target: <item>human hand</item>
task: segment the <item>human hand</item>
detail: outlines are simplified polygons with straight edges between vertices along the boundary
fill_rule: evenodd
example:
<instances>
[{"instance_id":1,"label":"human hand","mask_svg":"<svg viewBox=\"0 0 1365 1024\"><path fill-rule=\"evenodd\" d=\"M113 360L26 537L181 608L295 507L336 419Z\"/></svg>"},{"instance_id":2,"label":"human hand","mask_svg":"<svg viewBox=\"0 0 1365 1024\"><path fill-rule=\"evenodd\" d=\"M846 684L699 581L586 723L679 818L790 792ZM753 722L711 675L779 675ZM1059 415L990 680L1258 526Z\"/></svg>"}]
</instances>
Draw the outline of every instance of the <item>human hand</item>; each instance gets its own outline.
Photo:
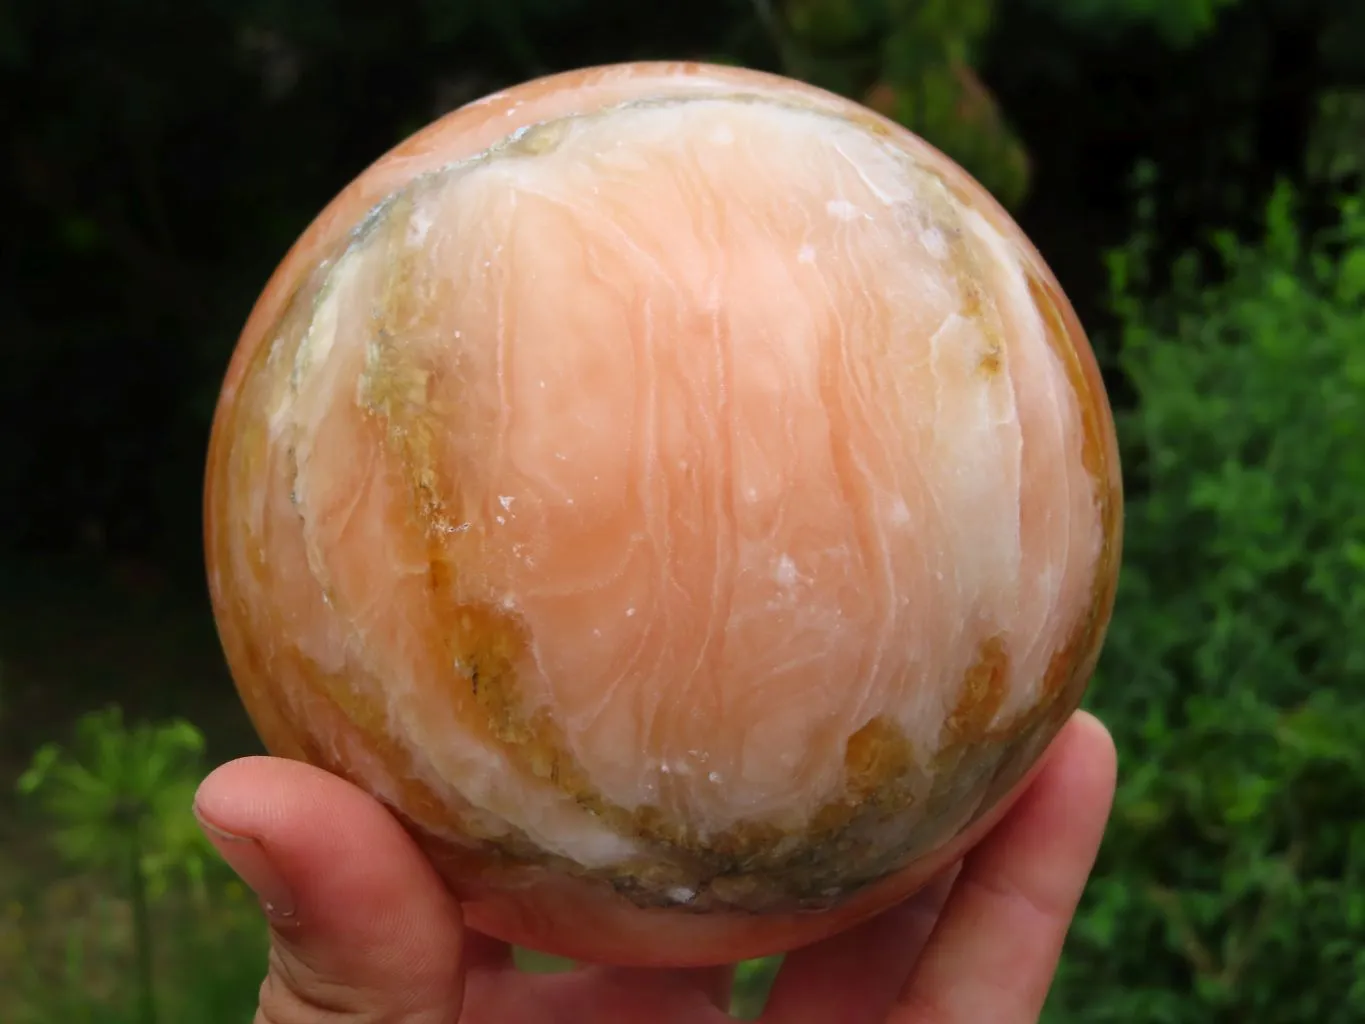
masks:
<instances>
[{"instance_id":1,"label":"human hand","mask_svg":"<svg viewBox=\"0 0 1365 1024\"><path fill-rule=\"evenodd\" d=\"M657 970L587 967L561 974L530 975L517 970L508 947L464 928L459 906L411 839L382 805L349 783L302 763L256 756L222 766L201 785L194 808L211 841L263 901L272 932L272 948L255 1024L454 1024L710 1024L727 1020L731 969ZM1056 970L1061 948L1100 843L1114 794L1117 757L1106 729L1090 715L1079 712L1056 739L1037 778L1001 823L952 872L910 900L849 932L788 955L761 1020L772 1024L1028 1024L1037 1020Z\"/></svg>"}]
</instances>

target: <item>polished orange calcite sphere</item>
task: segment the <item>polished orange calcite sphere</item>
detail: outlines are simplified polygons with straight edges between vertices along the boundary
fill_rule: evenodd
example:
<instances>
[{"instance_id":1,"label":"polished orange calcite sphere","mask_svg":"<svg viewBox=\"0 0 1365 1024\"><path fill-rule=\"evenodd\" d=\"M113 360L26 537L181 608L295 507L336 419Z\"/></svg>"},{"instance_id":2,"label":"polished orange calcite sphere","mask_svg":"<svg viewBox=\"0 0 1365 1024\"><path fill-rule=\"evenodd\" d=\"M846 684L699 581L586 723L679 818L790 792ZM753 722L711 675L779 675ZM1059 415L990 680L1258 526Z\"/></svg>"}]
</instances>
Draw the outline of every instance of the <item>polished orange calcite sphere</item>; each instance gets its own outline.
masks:
<instances>
[{"instance_id":1,"label":"polished orange calcite sphere","mask_svg":"<svg viewBox=\"0 0 1365 1024\"><path fill-rule=\"evenodd\" d=\"M1086 687L1113 607L1122 502L1111 412L1087 341L1058 285L1015 224L964 171L902 128L846 100L783 78L699 64L634 64L549 77L472 103L421 132L371 166L323 212L281 264L247 323L221 395L208 463L206 537L212 596L231 671L267 748L338 772L388 804L429 852L479 931L565 956L622 964L705 964L782 951L847 928L913 891L979 839L1008 807Z\"/></svg>"}]
</instances>

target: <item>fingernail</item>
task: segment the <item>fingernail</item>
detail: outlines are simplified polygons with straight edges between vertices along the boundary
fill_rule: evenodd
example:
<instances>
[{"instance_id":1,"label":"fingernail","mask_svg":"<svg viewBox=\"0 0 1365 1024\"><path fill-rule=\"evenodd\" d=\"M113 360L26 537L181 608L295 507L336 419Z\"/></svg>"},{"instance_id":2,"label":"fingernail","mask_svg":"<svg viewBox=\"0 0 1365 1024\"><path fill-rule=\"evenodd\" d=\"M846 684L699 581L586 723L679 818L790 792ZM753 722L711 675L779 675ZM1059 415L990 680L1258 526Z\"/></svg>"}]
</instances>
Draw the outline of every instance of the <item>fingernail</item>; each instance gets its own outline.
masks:
<instances>
[{"instance_id":1,"label":"fingernail","mask_svg":"<svg viewBox=\"0 0 1365 1024\"><path fill-rule=\"evenodd\" d=\"M269 917L282 922L291 921L295 915L295 905L288 887L268 856L262 843L253 837L237 835L210 822L195 805L194 814L201 829L223 858L239 877L257 896Z\"/></svg>"}]
</instances>

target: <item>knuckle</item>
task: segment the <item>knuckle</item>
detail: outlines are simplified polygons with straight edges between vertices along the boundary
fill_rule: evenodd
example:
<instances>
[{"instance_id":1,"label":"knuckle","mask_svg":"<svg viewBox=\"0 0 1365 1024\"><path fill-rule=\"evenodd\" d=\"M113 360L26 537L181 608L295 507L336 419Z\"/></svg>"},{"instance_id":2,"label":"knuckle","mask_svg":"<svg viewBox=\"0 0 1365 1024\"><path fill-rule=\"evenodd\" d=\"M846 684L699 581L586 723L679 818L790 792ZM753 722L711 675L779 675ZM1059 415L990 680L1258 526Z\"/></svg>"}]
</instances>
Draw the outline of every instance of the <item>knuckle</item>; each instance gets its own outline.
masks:
<instances>
[{"instance_id":1,"label":"knuckle","mask_svg":"<svg viewBox=\"0 0 1365 1024\"><path fill-rule=\"evenodd\" d=\"M272 946L267 974L261 986L255 1024L398 1024L400 1018L376 1009L364 995L345 985L327 980L300 963L288 953Z\"/></svg>"}]
</instances>

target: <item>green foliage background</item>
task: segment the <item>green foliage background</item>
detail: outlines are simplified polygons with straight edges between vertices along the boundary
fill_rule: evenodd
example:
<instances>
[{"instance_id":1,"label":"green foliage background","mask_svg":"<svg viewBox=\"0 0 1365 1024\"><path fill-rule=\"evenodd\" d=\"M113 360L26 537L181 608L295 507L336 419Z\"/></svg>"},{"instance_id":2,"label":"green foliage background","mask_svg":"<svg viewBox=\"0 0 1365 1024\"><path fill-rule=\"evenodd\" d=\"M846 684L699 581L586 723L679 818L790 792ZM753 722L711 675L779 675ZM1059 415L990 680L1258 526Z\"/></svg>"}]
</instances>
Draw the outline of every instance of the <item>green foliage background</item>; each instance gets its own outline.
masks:
<instances>
[{"instance_id":1,"label":"green foliage background","mask_svg":"<svg viewBox=\"0 0 1365 1024\"><path fill-rule=\"evenodd\" d=\"M1297 228L1288 190L1272 197L1264 237L1247 244L1219 234L1210 266L1190 256L1175 264L1170 290L1154 301L1139 298L1147 275L1148 235L1111 256L1124 369L1137 398L1120 420L1129 486L1127 553L1120 598L1091 703L1113 728L1123 756L1123 780L1110 833L1054 999L1052 1020L1091 1022L1351 1022L1365 1020L1365 787L1365 304L1365 206L1349 199L1332 230L1310 240Z\"/></svg>"},{"instance_id":2,"label":"green foliage background","mask_svg":"<svg viewBox=\"0 0 1365 1024\"><path fill-rule=\"evenodd\" d=\"M0 777L13 782L14 803L0 806L0 1019L8 1023L247 1020L263 960L261 925L250 899L213 858L188 816L188 794L209 763L253 748L217 653L200 588L198 489L209 412L236 330L274 262L322 203L378 153L439 113L498 86L560 68L621 59L689 56L784 71L865 100L920 132L965 165L1014 210L1054 266L1091 330L1118 411L1128 497L1125 569L1109 643L1089 700L1117 735L1122 783L1110 831L1046 1015L1050 1024L1340 1024L1365 1021L1365 224L1365 5L1355 0L703 0L680 6L619 0L425 0L377 5L358 0L26 1L0 7L0 184L15 201L0 243L0 434L8 440L1 475L0 535ZM755 1014L775 963L742 965L736 1006Z\"/></svg>"}]
</instances>

